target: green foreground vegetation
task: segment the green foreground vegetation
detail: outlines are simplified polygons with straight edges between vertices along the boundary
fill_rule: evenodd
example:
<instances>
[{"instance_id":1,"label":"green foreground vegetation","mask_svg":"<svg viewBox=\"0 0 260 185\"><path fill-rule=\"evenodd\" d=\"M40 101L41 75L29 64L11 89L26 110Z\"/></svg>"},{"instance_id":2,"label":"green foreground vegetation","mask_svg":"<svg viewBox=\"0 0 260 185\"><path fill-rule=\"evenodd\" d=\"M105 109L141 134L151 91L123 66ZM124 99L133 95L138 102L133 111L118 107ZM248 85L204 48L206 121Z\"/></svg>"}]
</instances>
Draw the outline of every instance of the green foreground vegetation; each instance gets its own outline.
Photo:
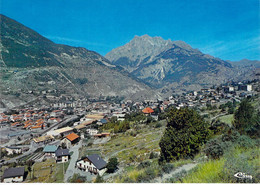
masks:
<instances>
[{"instance_id":1,"label":"green foreground vegetation","mask_svg":"<svg viewBox=\"0 0 260 185\"><path fill-rule=\"evenodd\" d=\"M120 167L123 168L123 172L116 174L104 182L128 183L143 182L159 182L210 183L232 183L237 182L260 183L259 156L259 151L260 141L257 133L259 129L259 113L257 108L260 105L255 103L255 99L245 100L235 108L234 114L230 114L220 117L219 121L215 122L211 126L206 122L194 111L187 109L178 110L174 109L167 113L167 123L164 121L160 121L161 127L155 128L156 122L152 122L149 124L139 124L139 129L134 129L135 122L130 122L129 127L125 132L119 133L112 137L107 143L96 145L92 145L93 148L98 148L101 155L106 156L113 156L118 158ZM182 171L178 173L173 172L185 164L192 164L196 163L196 167L189 171ZM252 176L252 179L239 179L234 176L238 171ZM177 132L185 132L188 137L175 137ZM241 123L235 115L243 114L246 118L240 117ZM250 113L247 112L243 106L249 107ZM182 146L177 144L182 142ZM163 144L159 145L160 141ZM243 113L238 111L244 111Z\"/></svg>"}]
</instances>

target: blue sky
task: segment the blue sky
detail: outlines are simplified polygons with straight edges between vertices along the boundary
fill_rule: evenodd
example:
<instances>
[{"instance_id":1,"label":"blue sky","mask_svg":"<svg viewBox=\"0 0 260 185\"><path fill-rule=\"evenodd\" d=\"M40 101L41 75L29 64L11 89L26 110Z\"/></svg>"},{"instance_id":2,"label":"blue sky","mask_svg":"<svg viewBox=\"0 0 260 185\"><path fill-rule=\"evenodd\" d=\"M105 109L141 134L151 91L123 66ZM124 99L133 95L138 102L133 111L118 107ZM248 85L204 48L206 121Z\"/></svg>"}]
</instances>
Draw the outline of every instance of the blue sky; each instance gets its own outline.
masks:
<instances>
[{"instance_id":1,"label":"blue sky","mask_svg":"<svg viewBox=\"0 0 260 185\"><path fill-rule=\"evenodd\" d=\"M0 10L2 14L14 19L53 41L58 43L84 47L104 55L111 50L128 42L136 35L142 35L147 34L151 36L160 36L165 39L178 40L182 40L205 53L227 60L239 60L244 58L260 60L260 30L259 25L260 17L259 0L0 0Z\"/></svg>"}]
</instances>

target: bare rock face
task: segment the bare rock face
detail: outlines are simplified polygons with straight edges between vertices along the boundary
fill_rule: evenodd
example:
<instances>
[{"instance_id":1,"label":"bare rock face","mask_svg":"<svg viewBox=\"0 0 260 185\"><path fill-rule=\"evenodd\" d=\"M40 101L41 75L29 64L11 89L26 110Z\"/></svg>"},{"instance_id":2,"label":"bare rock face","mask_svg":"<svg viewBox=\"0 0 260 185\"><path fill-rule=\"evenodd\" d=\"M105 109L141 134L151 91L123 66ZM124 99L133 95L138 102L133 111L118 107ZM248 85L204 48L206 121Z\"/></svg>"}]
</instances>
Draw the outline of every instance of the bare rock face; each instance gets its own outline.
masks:
<instances>
[{"instance_id":1,"label":"bare rock face","mask_svg":"<svg viewBox=\"0 0 260 185\"><path fill-rule=\"evenodd\" d=\"M94 96L122 96L130 98L150 98L156 94L151 88L143 83L121 68L114 65L108 60L97 53L80 47L72 47L64 45L56 44L27 27L3 15L0 15L1 32L0 59L0 77L1 81L0 88L0 93L4 96L15 95L17 100L20 92L56 90L62 93L66 93L71 95ZM26 96L20 99L26 100Z\"/></svg>"},{"instance_id":2,"label":"bare rock face","mask_svg":"<svg viewBox=\"0 0 260 185\"><path fill-rule=\"evenodd\" d=\"M159 89L161 88L176 89L182 87L207 87L225 82L226 81L240 79L242 75L245 78L251 69L242 68L232 65L228 62L203 53L197 49L193 49L190 45L182 41L177 41L165 40L160 37L151 37L147 35L142 36L135 36L133 40L123 46L114 49L105 56L108 59L114 64L122 67L136 77L142 80L151 86Z\"/></svg>"},{"instance_id":3,"label":"bare rock face","mask_svg":"<svg viewBox=\"0 0 260 185\"><path fill-rule=\"evenodd\" d=\"M108 60L112 61L113 64L121 66L125 69L131 72L136 69L142 64L145 62L145 63L149 63L149 61L151 61L153 57L157 55L163 51L172 47L173 42L170 40L164 40L160 37L151 37L147 35L142 35L144 36L136 36L128 43L123 46L114 49L105 56Z\"/></svg>"}]
</instances>

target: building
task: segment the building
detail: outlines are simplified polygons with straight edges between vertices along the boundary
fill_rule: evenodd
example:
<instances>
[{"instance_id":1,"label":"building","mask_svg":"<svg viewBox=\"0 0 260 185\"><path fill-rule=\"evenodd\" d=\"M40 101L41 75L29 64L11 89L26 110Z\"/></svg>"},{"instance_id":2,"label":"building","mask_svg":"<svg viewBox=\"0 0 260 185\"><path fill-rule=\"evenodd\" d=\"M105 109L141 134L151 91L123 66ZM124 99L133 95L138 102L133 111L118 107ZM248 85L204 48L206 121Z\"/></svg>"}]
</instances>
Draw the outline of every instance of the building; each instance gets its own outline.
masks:
<instances>
[{"instance_id":1,"label":"building","mask_svg":"<svg viewBox=\"0 0 260 185\"><path fill-rule=\"evenodd\" d=\"M100 119L97 123L97 125L101 125L100 126L107 123L108 121L105 119Z\"/></svg>"},{"instance_id":2,"label":"building","mask_svg":"<svg viewBox=\"0 0 260 185\"><path fill-rule=\"evenodd\" d=\"M54 140L54 137L51 135L44 135L46 136L37 137L39 138L34 138L33 140L35 144L40 144L38 145L42 144L46 144Z\"/></svg>"},{"instance_id":3,"label":"building","mask_svg":"<svg viewBox=\"0 0 260 185\"><path fill-rule=\"evenodd\" d=\"M73 132L73 128L69 127L65 127L52 131L50 131L46 134L50 135L57 136L66 136L72 133Z\"/></svg>"},{"instance_id":4,"label":"building","mask_svg":"<svg viewBox=\"0 0 260 185\"><path fill-rule=\"evenodd\" d=\"M155 111L149 107L146 107L146 108L141 111L146 115L149 115Z\"/></svg>"},{"instance_id":5,"label":"building","mask_svg":"<svg viewBox=\"0 0 260 185\"><path fill-rule=\"evenodd\" d=\"M22 182L24 180L25 168L23 167L18 167L14 168L9 168L4 171L3 178L3 182L6 183Z\"/></svg>"},{"instance_id":6,"label":"building","mask_svg":"<svg viewBox=\"0 0 260 185\"><path fill-rule=\"evenodd\" d=\"M98 132L98 130L96 129L92 129L90 128L85 131L92 136L97 134Z\"/></svg>"},{"instance_id":7,"label":"building","mask_svg":"<svg viewBox=\"0 0 260 185\"><path fill-rule=\"evenodd\" d=\"M56 157L56 162L62 162L60 163L67 162L68 161L70 156L69 151L68 149L63 149L59 148L58 151L57 149L55 153Z\"/></svg>"},{"instance_id":8,"label":"building","mask_svg":"<svg viewBox=\"0 0 260 185\"><path fill-rule=\"evenodd\" d=\"M239 84L238 86L238 90L247 91L252 91L252 85L245 85Z\"/></svg>"},{"instance_id":9,"label":"building","mask_svg":"<svg viewBox=\"0 0 260 185\"><path fill-rule=\"evenodd\" d=\"M97 154L93 154L93 155L88 156L76 162L76 166L81 170L90 172L92 174L93 172L96 176L98 173L101 177L106 171L106 167L107 163Z\"/></svg>"},{"instance_id":10,"label":"building","mask_svg":"<svg viewBox=\"0 0 260 185\"><path fill-rule=\"evenodd\" d=\"M68 148L69 148L74 144L78 142L80 138L77 134L73 133L70 134L64 138L61 142L61 145L64 143L67 149Z\"/></svg>"},{"instance_id":11,"label":"building","mask_svg":"<svg viewBox=\"0 0 260 185\"><path fill-rule=\"evenodd\" d=\"M113 113L112 117L117 117L117 120L120 121L124 121L125 119L125 114L124 113L120 113L116 112L114 113Z\"/></svg>"},{"instance_id":12,"label":"building","mask_svg":"<svg viewBox=\"0 0 260 185\"><path fill-rule=\"evenodd\" d=\"M18 147L12 146L8 147L6 147L5 150L7 151L7 155L19 154L22 153L22 149Z\"/></svg>"},{"instance_id":13,"label":"building","mask_svg":"<svg viewBox=\"0 0 260 185\"><path fill-rule=\"evenodd\" d=\"M53 157L54 159L55 155L56 150L57 152L58 147L54 145L46 145L43 150L45 157Z\"/></svg>"},{"instance_id":14,"label":"building","mask_svg":"<svg viewBox=\"0 0 260 185\"><path fill-rule=\"evenodd\" d=\"M96 138L109 137L110 135L110 133L99 133L101 134L98 134L92 135Z\"/></svg>"},{"instance_id":15,"label":"building","mask_svg":"<svg viewBox=\"0 0 260 185\"><path fill-rule=\"evenodd\" d=\"M230 86L226 87L223 88L223 89L225 93L226 93L234 92L234 87Z\"/></svg>"}]
</instances>

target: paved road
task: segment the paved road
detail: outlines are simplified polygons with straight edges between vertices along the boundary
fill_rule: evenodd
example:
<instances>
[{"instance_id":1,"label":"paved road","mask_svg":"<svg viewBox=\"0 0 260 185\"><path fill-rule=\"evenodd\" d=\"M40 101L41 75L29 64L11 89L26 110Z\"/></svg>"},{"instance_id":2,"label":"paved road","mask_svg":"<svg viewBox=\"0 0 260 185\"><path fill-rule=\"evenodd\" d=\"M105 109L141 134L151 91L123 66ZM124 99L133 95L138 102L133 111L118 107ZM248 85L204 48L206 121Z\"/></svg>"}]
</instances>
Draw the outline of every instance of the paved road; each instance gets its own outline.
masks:
<instances>
[{"instance_id":1,"label":"paved road","mask_svg":"<svg viewBox=\"0 0 260 185\"><path fill-rule=\"evenodd\" d=\"M41 146L33 146L31 142L30 148L29 146L30 149L26 152L25 152L18 156L10 159L11 160L7 160L5 161L9 163L16 162L17 162L18 159L22 158L22 157L33 153L36 149L40 147Z\"/></svg>"},{"instance_id":2,"label":"paved road","mask_svg":"<svg viewBox=\"0 0 260 185\"><path fill-rule=\"evenodd\" d=\"M78 144L73 146L70 150L71 151L73 151L73 153L70 160L70 163L64 176L64 182L68 182L68 180L71 176L72 177L76 170L75 166L76 162L78 159L79 153L79 149L82 145L82 140L80 140Z\"/></svg>"}]
</instances>

